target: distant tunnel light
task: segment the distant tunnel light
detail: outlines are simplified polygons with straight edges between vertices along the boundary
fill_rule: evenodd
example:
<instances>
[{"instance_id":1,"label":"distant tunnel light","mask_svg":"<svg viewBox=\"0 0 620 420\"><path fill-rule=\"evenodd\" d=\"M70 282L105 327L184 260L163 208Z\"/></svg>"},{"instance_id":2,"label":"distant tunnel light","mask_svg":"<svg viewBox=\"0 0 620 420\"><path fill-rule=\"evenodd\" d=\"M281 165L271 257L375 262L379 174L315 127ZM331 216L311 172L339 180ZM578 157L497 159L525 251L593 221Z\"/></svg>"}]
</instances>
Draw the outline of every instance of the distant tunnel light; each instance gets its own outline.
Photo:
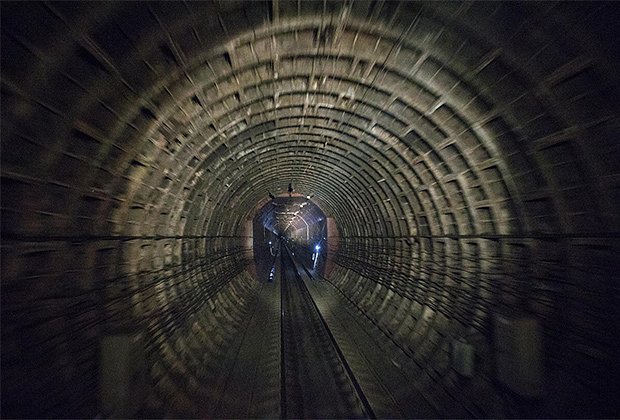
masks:
<instances>
[{"instance_id":1,"label":"distant tunnel light","mask_svg":"<svg viewBox=\"0 0 620 420\"><path fill-rule=\"evenodd\" d=\"M318 258L320 249L320 245L318 244L316 244L314 248L314 251L312 255L313 266L313 270L316 269L316 265L318 261Z\"/></svg>"}]
</instances>

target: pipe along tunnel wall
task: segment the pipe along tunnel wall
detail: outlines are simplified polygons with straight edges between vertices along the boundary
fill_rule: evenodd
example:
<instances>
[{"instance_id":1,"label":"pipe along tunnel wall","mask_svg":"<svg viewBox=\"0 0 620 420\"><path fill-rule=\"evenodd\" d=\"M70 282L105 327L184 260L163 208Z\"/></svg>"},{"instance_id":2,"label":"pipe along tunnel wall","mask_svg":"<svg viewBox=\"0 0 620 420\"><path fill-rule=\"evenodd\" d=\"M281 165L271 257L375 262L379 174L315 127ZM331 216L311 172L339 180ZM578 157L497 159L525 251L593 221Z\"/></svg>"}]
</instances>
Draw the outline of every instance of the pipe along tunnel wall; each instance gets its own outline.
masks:
<instances>
[{"instance_id":1,"label":"pipe along tunnel wall","mask_svg":"<svg viewBox=\"0 0 620 420\"><path fill-rule=\"evenodd\" d=\"M162 416L189 416L218 398L218 379L261 284L251 273L251 219L268 199L267 192L285 195L287 182L319 205L338 227L338 249L329 255L334 267L327 279L341 290L342 298L406 352L413 379L402 388L416 387L445 417L456 398L476 416L617 416L618 340L619 125L617 3L309 2L225 2L170 3L104 2L1 3L2 197L2 417L89 417L113 414L97 396L107 377L100 372L107 347L145 362L133 380L152 384L131 400ZM524 387L515 365L521 343L518 320L533 322L542 353L537 380ZM451 359L460 338L475 348L475 368L470 378L457 372Z\"/></svg>"}]
</instances>

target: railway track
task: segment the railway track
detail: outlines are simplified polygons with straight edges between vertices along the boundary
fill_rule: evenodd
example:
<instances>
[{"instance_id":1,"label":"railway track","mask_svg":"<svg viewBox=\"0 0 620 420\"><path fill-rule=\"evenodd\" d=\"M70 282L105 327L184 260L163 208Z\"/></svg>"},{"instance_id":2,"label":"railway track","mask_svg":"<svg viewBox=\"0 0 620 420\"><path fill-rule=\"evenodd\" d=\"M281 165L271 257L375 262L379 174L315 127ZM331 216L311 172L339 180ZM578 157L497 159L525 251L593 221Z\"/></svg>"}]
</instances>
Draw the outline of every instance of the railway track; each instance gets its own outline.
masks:
<instances>
[{"instance_id":1,"label":"railway track","mask_svg":"<svg viewBox=\"0 0 620 420\"><path fill-rule=\"evenodd\" d=\"M264 272L265 279L257 293L257 297L247 315L247 325L222 370L220 398L215 405L209 404L202 406L201 417L218 418L432 418L439 416L413 387L405 386L411 379L406 371L386 355L395 352L385 347L385 338L376 335L351 308L345 307L335 289L326 281L318 280L298 262L285 245L280 245L278 252Z\"/></svg>"},{"instance_id":2,"label":"railway track","mask_svg":"<svg viewBox=\"0 0 620 420\"><path fill-rule=\"evenodd\" d=\"M282 244L280 253L281 261L281 368L280 413L282 418L374 418L373 411L339 346L322 316L300 274L299 269L288 249Z\"/></svg>"}]
</instances>

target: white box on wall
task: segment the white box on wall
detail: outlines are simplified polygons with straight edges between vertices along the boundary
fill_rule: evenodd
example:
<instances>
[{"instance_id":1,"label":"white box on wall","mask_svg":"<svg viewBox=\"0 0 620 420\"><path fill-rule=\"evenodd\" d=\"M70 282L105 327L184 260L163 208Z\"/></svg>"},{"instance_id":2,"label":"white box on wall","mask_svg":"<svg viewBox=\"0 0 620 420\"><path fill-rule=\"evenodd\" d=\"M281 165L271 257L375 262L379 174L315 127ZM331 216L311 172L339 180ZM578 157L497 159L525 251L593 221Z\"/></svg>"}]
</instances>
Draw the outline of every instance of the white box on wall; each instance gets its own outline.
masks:
<instances>
[{"instance_id":1,"label":"white box on wall","mask_svg":"<svg viewBox=\"0 0 620 420\"><path fill-rule=\"evenodd\" d=\"M461 375L465 377L469 377L473 376L474 371L475 349L473 345L468 343L464 339L454 340L452 346L452 357L453 369Z\"/></svg>"},{"instance_id":2,"label":"white box on wall","mask_svg":"<svg viewBox=\"0 0 620 420\"><path fill-rule=\"evenodd\" d=\"M542 338L542 329L537 319L532 317L522 316L513 317L501 315L495 315L495 335L494 346L496 359L497 377L499 381L518 394L525 397L534 398L541 397L543 393Z\"/></svg>"},{"instance_id":3,"label":"white box on wall","mask_svg":"<svg viewBox=\"0 0 620 420\"><path fill-rule=\"evenodd\" d=\"M114 418L125 418L133 416L141 407L146 396L148 383L147 378L143 339L140 333L124 333L105 336L101 342L99 387L101 411L105 417Z\"/></svg>"}]
</instances>

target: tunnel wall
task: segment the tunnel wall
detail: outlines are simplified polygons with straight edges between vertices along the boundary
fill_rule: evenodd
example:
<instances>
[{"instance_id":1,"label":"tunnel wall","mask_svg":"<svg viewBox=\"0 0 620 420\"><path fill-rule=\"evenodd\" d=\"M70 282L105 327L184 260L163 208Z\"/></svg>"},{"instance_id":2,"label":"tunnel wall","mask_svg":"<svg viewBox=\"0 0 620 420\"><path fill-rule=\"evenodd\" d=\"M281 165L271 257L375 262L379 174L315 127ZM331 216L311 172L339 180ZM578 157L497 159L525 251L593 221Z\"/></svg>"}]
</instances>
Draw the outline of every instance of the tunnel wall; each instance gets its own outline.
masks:
<instances>
[{"instance_id":1,"label":"tunnel wall","mask_svg":"<svg viewBox=\"0 0 620 420\"><path fill-rule=\"evenodd\" d=\"M267 190L275 191L291 179L337 222L340 238L329 280L358 308L412 354L425 375L424 390L430 396L457 378L446 360L452 338L474 336L479 365L472 387L463 385L469 400L483 405L482 413L503 414L487 402L493 377L493 320L496 314L529 314L544 326L545 371L558 392L547 396L551 412L608 414L609 385L617 375L619 185L617 44L614 31L619 9L612 3L408 3L358 2L188 3L2 3L2 411L9 416L96 416L98 347L104 334L125 329L147 331L149 369L154 383L148 404L169 414L191 415L201 384L216 376L218 355L228 347L255 286L250 277L246 225Z\"/></svg>"},{"instance_id":2,"label":"tunnel wall","mask_svg":"<svg viewBox=\"0 0 620 420\"><path fill-rule=\"evenodd\" d=\"M502 409L494 408L504 392L520 410L521 417L536 405L530 400L520 400L524 396L534 396L565 416L578 416L580 412L596 413L600 416L612 416L615 377L609 367L615 364L612 354L617 344L615 336L609 335L617 326L605 308L614 308L610 296L592 292L594 288L612 293L608 282L615 274L609 270L618 249L604 247L593 250L591 242L565 245L556 240L533 239L526 242L489 239L458 240L436 239L396 243L391 239L343 240L330 281L367 316L415 360L420 371L427 375L426 380L440 389L433 401L439 411L448 406L453 395L463 394L495 415L504 416ZM502 319L515 323L523 319L536 320L544 332L539 343L544 350L539 382L496 389L501 377L498 365L504 360L498 348L504 345L497 337L507 329L497 330ZM475 347L474 380L465 383L453 368L454 341L462 339ZM552 283L572 279L569 292ZM584 315L584 309L593 305L601 306L601 312ZM522 334L524 339L527 331L514 329L509 334ZM512 372L513 378L521 378L518 372ZM518 356L512 357L510 363L517 363ZM535 249L541 253L531 258ZM512 336L513 344L520 339ZM518 388L528 390L515 393Z\"/></svg>"}]
</instances>

